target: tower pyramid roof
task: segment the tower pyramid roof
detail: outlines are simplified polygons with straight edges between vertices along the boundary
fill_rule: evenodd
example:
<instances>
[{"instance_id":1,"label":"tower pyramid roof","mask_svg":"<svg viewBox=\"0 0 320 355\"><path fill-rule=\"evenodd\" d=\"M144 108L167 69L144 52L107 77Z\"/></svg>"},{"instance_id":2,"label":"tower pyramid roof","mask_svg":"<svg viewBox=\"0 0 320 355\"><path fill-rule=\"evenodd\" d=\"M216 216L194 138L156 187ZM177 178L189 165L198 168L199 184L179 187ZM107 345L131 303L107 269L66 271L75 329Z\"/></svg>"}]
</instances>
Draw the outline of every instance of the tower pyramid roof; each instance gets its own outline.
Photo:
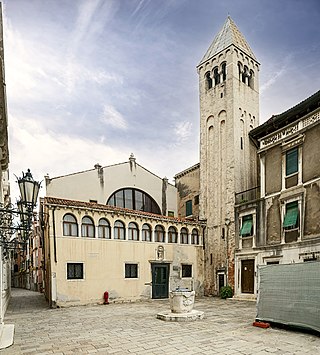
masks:
<instances>
[{"instance_id":1,"label":"tower pyramid roof","mask_svg":"<svg viewBox=\"0 0 320 355\"><path fill-rule=\"evenodd\" d=\"M237 47L243 51L248 55L255 60L257 60L254 54L246 40L230 16L228 16L220 32L216 36L202 59L199 64L200 65L231 45L233 45Z\"/></svg>"}]
</instances>

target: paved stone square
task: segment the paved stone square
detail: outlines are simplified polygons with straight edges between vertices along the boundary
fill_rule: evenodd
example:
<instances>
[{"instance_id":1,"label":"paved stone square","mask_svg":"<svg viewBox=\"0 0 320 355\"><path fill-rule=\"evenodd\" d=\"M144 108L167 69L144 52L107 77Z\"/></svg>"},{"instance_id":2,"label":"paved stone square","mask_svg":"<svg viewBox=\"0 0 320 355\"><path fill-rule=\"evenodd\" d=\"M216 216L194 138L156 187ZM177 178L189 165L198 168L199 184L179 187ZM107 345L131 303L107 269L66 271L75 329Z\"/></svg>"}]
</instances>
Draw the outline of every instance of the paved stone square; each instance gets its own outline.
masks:
<instances>
[{"instance_id":1,"label":"paved stone square","mask_svg":"<svg viewBox=\"0 0 320 355\"><path fill-rule=\"evenodd\" d=\"M39 355L48 354L147 354L153 355L176 354L301 354L320 354L320 337L311 334L274 328L264 329L253 327L252 323L255 318L255 303L247 301L223 300L216 298L206 298L196 299L195 309L205 311L205 319L191 322L165 322L156 318L156 313L167 311L169 307L169 300L152 300L145 302L74 307L57 309L48 309L43 295L35 292L18 289L13 289L11 302L5 318L5 324L15 323L14 345L1 351L1 355L12 354L35 354Z\"/></svg>"}]
</instances>

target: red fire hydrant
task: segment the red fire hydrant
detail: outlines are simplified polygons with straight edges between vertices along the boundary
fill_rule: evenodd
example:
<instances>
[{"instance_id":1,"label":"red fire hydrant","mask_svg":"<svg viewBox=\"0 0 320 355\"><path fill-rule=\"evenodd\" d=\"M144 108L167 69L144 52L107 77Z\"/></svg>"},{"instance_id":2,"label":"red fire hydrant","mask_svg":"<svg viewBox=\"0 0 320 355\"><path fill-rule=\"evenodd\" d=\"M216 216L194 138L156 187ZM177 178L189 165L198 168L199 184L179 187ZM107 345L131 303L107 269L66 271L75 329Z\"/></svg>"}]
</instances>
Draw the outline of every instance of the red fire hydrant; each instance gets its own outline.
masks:
<instances>
[{"instance_id":1,"label":"red fire hydrant","mask_svg":"<svg viewBox=\"0 0 320 355\"><path fill-rule=\"evenodd\" d=\"M105 291L104 294L103 298L104 296L104 304L109 304L108 299L109 299L109 295L108 291Z\"/></svg>"}]
</instances>

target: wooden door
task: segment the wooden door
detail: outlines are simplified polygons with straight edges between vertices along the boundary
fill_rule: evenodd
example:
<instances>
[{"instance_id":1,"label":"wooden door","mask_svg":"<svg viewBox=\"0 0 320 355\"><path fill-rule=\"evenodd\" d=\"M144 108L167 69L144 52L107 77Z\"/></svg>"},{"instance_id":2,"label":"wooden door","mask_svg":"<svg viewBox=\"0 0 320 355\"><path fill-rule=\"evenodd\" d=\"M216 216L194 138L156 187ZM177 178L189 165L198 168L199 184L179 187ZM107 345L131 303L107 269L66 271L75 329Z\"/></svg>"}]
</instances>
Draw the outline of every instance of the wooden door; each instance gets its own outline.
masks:
<instances>
[{"instance_id":1,"label":"wooden door","mask_svg":"<svg viewBox=\"0 0 320 355\"><path fill-rule=\"evenodd\" d=\"M246 293L253 294L254 292L254 268L255 264L254 259L249 259L247 260L242 260L241 263L241 291L242 293Z\"/></svg>"},{"instance_id":2,"label":"wooden door","mask_svg":"<svg viewBox=\"0 0 320 355\"><path fill-rule=\"evenodd\" d=\"M168 298L169 292L169 264L152 264L152 298L155 299L159 299Z\"/></svg>"}]
</instances>

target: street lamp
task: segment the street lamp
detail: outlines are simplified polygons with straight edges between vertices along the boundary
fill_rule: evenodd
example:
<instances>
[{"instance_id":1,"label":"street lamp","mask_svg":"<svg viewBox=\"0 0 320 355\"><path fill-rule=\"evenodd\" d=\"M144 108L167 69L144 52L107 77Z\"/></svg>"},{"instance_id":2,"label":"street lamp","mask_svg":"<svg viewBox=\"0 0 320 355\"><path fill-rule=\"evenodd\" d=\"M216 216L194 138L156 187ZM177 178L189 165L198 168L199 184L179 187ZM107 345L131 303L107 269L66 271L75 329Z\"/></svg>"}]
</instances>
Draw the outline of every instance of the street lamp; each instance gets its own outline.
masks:
<instances>
[{"instance_id":1,"label":"street lamp","mask_svg":"<svg viewBox=\"0 0 320 355\"><path fill-rule=\"evenodd\" d=\"M13 241L11 240L11 236L16 233L22 235L22 244L27 241L31 228L33 212L36 205L40 187L41 187L41 183L34 180L30 171L28 168L27 173L22 173L22 178L17 178L18 183L21 196L16 208L12 204L0 205L0 244L6 248L12 248L12 246L16 245L17 240Z\"/></svg>"},{"instance_id":2,"label":"street lamp","mask_svg":"<svg viewBox=\"0 0 320 355\"><path fill-rule=\"evenodd\" d=\"M17 206L16 208L10 203L4 204L0 203L0 325L3 324L4 311L3 294L4 285L3 262L7 263L7 249L14 249L20 245L26 246L28 241L32 223L33 211L36 205L39 191L41 184L33 179L32 174L28 168L27 173L22 173L22 178L17 178L21 196L21 200L17 202ZM12 237L16 233L16 238Z\"/></svg>"},{"instance_id":3,"label":"street lamp","mask_svg":"<svg viewBox=\"0 0 320 355\"><path fill-rule=\"evenodd\" d=\"M18 183L20 191L21 197L21 203L25 205L30 207L33 211L33 209L36 205L37 200L40 187L41 183L34 181L34 180L30 171L30 169L29 168L25 174L22 172L23 176L22 178L18 178Z\"/></svg>"}]
</instances>

